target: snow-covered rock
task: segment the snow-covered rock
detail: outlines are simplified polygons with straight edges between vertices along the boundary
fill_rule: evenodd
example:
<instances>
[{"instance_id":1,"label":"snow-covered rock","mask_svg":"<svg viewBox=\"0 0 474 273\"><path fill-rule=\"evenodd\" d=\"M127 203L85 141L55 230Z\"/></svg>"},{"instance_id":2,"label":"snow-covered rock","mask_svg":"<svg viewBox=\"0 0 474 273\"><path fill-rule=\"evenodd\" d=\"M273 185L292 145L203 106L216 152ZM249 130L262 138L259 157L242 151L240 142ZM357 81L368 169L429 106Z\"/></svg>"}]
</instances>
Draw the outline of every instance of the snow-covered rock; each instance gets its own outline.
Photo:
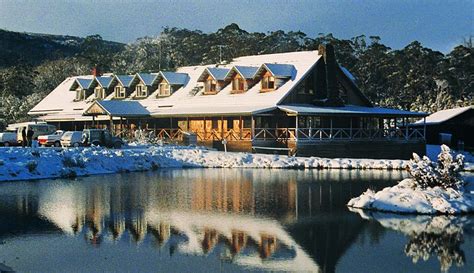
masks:
<instances>
[{"instance_id":1,"label":"snow-covered rock","mask_svg":"<svg viewBox=\"0 0 474 273\"><path fill-rule=\"evenodd\" d=\"M369 189L361 195L350 200L347 205L354 208L358 208L388 212L423 214L456 214L474 212L474 195L467 191L463 188L459 189L435 187L423 189L417 186L414 180L407 178L400 182L399 184L392 187L387 187L377 193Z\"/></svg>"}]
</instances>

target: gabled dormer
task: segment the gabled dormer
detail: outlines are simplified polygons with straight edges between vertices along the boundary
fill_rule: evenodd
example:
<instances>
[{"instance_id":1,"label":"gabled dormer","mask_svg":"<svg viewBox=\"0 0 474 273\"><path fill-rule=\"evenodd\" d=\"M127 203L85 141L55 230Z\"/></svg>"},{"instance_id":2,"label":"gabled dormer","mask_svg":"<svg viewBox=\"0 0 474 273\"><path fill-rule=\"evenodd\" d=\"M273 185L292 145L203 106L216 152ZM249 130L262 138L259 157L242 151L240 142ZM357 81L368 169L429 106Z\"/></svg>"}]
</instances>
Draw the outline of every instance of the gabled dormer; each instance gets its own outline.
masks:
<instances>
[{"instance_id":1,"label":"gabled dormer","mask_svg":"<svg viewBox=\"0 0 474 273\"><path fill-rule=\"evenodd\" d=\"M296 73L296 70L294 66L289 64L265 63L260 66L254 77L257 81L260 80L260 92L268 92L273 91L277 89L282 86L285 82L294 77Z\"/></svg>"},{"instance_id":2,"label":"gabled dormer","mask_svg":"<svg viewBox=\"0 0 474 273\"><path fill-rule=\"evenodd\" d=\"M208 67L203 72L198 79L198 82L204 82L204 90L203 95L209 95L216 94L230 82L226 78L226 76L229 71L230 70L226 68Z\"/></svg>"},{"instance_id":3,"label":"gabled dormer","mask_svg":"<svg viewBox=\"0 0 474 273\"><path fill-rule=\"evenodd\" d=\"M170 72L166 72L160 71L157 76L156 81L158 85L158 90L157 97L165 97L172 96L173 92L184 86L189 82L189 78L188 74L184 73Z\"/></svg>"},{"instance_id":4,"label":"gabled dormer","mask_svg":"<svg viewBox=\"0 0 474 273\"><path fill-rule=\"evenodd\" d=\"M157 81L156 82L158 75L157 73L137 73L136 76L137 80L138 78L138 82L135 86L134 94L133 98L140 99L146 98L150 94L156 90L158 86Z\"/></svg>"},{"instance_id":5,"label":"gabled dormer","mask_svg":"<svg viewBox=\"0 0 474 273\"><path fill-rule=\"evenodd\" d=\"M130 95L133 91L132 91L135 86L138 82L138 80L135 76L131 75L115 75L114 79L115 78L117 82L114 88L114 99L124 99Z\"/></svg>"},{"instance_id":6,"label":"gabled dormer","mask_svg":"<svg viewBox=\"0 0 474 273\"><path fill-rule=\"evenodd\" d=\"M234 94L246 92L249 89L255 84L254 76L259 67L243 66L233 66L226 75L225 79L232 83L232 88L231 93Z\"/></svg>"},{"instance_id":7,"label":"gabled dormer","mask_svg":"<svg viewBox=\"0 0 474 273\"><path fill-rule=\"evenodd\" d=\"M114 79L113 77L105 76L100 76L94 78L93 82L95 99L98 100L102 100L106 98L112 91L112 87L114 84Z\"/></svg>"},{"instance_id":8,"label":"gabled dormer","mask_svg":"<svg viewBox=\"0 0 474 273\"><path fill-rule=\"evenodd\" d=\"M93 79L76 78L69 90L71 91L75 91L76 95L74 101L82 101L92 94L93 86Z\"/></svg>"}]
</instances>

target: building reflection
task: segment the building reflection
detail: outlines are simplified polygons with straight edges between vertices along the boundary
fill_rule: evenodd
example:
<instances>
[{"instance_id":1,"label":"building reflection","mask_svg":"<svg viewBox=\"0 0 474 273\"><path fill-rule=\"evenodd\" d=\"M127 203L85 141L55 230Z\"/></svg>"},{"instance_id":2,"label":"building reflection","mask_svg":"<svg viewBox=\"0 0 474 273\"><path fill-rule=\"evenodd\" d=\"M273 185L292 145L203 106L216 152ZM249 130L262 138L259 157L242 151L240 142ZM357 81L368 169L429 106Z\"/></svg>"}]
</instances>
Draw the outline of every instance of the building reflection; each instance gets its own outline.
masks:
<instances>
[{"instance_id":1,"label":"building reflection","mask_svg":"<svg viewBox=\"0 0 474 273\"><path fill-rule=\"evenodd\" d=\"M253 171L224 169L204 172L193 170L165 171L158 174L147 173L103 177L104 181L90 183L62 181L51 182L39 189L32 186L21 189L15 198L17 214L43 219L65 233L84 238L87 243L98 247L105 242L117 242L128 239L135 244L152 242L159 248L168 248L171 256L177 253L208 256L212 253L219 252L219 257L230 262L264 270L276 270L281 269L328 272L334 272L338 259L353 242L365 222L350 214L334 215L328 218L325 212L344 207L347 199L365 190L368 184L351 182L355 180L363 181L388 180L400 174L389 172L331 172L305 171L295 172L268 170ZM7 193L8 189L0 189L0 201ZM380 187L387 186L381 182Z\"/></svg>"}]
</instances>

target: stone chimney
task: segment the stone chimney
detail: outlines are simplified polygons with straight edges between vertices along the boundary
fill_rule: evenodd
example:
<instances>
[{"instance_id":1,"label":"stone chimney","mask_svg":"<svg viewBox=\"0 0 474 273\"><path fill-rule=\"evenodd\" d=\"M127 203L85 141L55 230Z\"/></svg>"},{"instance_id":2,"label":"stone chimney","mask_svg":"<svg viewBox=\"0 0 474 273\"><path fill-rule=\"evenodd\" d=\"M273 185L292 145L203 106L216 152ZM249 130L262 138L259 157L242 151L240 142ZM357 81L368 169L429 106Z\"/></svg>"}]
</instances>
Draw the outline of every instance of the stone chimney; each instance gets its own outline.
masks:
<instances>
[{"instance_id":1,"label":"stone chimney","mask_svg":"<svg viewBox=\"0 0 474 273\"><path fill-rule=\"evenodd\" d=\"M94 66L91 71L91 74L96 77L102 76L101 75L99 68L96 66Z\"/></svg>"},{"instance_id":2,"label":"stone chimney","mask_svg":"<svg viewBox=\"0 0 474 273\"><path fill-rule=\"evenodd\" d=\"M326 73L327 95L326 106L344 106L344 103L340 96L337 84L337 80L336 76L337 66L338 65L336 60L334 46L331 44L327 44L325 50L325 59Z\"/></svg>"}]
</instances>

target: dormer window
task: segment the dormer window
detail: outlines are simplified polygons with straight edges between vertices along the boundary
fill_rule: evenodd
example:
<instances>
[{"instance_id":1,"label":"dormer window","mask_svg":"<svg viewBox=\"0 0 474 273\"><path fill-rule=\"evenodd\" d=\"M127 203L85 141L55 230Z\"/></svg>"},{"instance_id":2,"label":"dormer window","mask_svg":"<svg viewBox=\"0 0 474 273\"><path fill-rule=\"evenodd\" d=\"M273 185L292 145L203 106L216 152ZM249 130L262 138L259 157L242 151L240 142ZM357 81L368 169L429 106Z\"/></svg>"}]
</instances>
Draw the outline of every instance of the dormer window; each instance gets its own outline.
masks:
<instances>
[{"instance_id":1,"label":"dormer window","mask_svg":"<svg viewBox=\"0 0 474 273\"><path fill-rule=\"evenodd\" d=\"M160 82L158 96L160 97L164 97L172 95L171 94L171 87L168 83L162 82L161 84Z\"/></svg>"},{"instance_id":2,"label":"dormer window","mask_svg":"<svg viewBox=\"0 0 474 273\"><path fill-rule=\"evenodd\" d=\"M76 99L74 100L78 101L81 101L85 99L85 90L83 89L77 89L76 92Z\"/></svg>"},{"instance_id":3,"label":"dormer window","mask_svg":"<svg viewBox=\"0 0 474 273\"><path fill-rule=\"evenodd\" d=\"M232 92L236 92L236 93L240 92L244 92L245 84L245 80L238 74L236 74L236 75L232 81Z\"/></svg>"},{"instance_id":4,"label":"dormer window","mask_svg":"<svg viewBox=\"0 0 474 273\"><path fill-rule=\"evenodd\" d=\"M126 89L124 87L120 86L116 86L114 89L115 93L115 98L125 98L126 96Z\"/></svg>"},{"instance_id":5,"label":"dormer window","mask_svg":"<svg viewBox=\"0 0 474 273\"><path fill-rule=\"evenodd\" d=\"M217 81L211 78L207 79L207 80L205 84L205 93L208 94L213 94L217 93Z\"/></svg>"},{"instance_id":6,"label":"dormer window","mask_svg":"<svg viewBox=\"0 0 474 273\"><path fill-rule=\"evenodd\" d=\"M265 92L266 91L270 91L275 90L275 79L271 74L267 72L263 77L261 81L261 91Z\"/></svg>"},{"instance_id":7,"label":"dormer window","mask_svg":"<svg viewBox=\"0 0 474 273\"><path fill-rule=\"evenodd\" d=\"M103 100L105 97L105 89L99 86L94 89L95 98L101 100Z\"/></svg>"},{"instance_id":8,"label":"dormer window","mask_svg":"<svg viewBox=\"0 0 474 273\"><path fill-rule=\"evenodd\" d=\"M139 84L138 84L135 89L136 93L136 97L142 98L147 97L148 93L147 95L147 87L143 85Z\"/></svg>"}]
</instances>

